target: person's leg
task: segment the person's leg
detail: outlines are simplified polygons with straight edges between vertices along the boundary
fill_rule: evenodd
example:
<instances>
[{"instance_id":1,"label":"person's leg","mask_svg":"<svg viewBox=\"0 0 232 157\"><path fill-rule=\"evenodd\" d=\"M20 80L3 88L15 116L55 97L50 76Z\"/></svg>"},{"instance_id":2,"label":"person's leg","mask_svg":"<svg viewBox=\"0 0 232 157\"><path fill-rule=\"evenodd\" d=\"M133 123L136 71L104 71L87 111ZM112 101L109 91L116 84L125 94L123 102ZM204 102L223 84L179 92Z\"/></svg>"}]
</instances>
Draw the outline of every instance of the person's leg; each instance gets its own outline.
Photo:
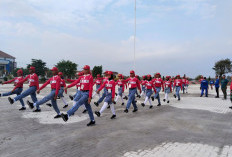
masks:
<instances>
[{"instance_id":1,"label":"person's leg","mask_svg":"<svg viewBox=\"0 0 232 157\"><path fill-rule=\"evenodd\" d=\"M106 92L107 93L104 88L104 94L103 92L102 97L96 102L99 104L103 101L106 96Z\"/></svg>"},{"instance_id":2,"label":"person's leg","mask_svg":"<svg viewBox=\"0 0 232 157\"><path fill-rule=\"evenodd\" d=\"M205 95L204 94L204 88L201 88L201 96Z\"/></svg>"},{"instance_id":3,"label":"person's leg","mask_svg":"<svg viewBox=\"0 0 232 157\"><path fill-rule=\"evenodd\" d=\"M42 99L41 100L34 103L34 107L35 105L37 109L40 109L40 105L42 105L50 100L54 99L55 94L55 90L54 90L50 92L49 95L46 96Z\"/></svg>"},{"instance_id":4,"label":"person's leg","mask_svg":"<svg viewBox=\"0 0 232 157\"><path fill-rule=\"evenodd\" d=\"M55 101L53 97L51 100L51 102L53 107L57 114L58 115L60 115L60 111L58 107L56 99Z\"/></svg>"},{"instance_id":5,"label":"person's leg","mask_svg":"<svg viewBox=\"0 0 232 157\"><path fill-rule=\"evenodd\" d=\"M135 99L135 95L137 91L137 89L133 89L132 92L132 96L131 94L132 100L132 104L134 108L134 110L137 110L137 107Z\"/></svg>"},{"instance_id":6,"label":"person's leg","mask_svg":"<svg viewBox=\"0 0 232 157\"><path fill-rule=\"evenodd\" d=\"M103 111L108 107L108 103L106 102L105 101L102 107L99 112L100 112L101 115Z\"/></svg>"},{"instance_id":7,"label":"person's leg","mask_svg":"<svg viewBox=\"0 0 232 157\"><path fill-rule=\"evenodd\" d=\"M216 88L217 97L219 98L219 87Z\"/></svg>"},{"instance_id":8,"label":"person's leg","mask_svg":"<svg viewBox=\"0 0 232 157\"><path fill-rule=\"evenodd\" d=\"M178 98L179 101L180 99L180 94L179 94L181 87L176 87L176 94Z\"/></svg>"},{"instance_id":9,"label":"person's leg","mask_svg":"<svg viewBox=\"0 0 232 157\"><path fill-rule=\"evenodd\" d=\"M208 97L208 88L206 88L205 91L205 96Z\"/></svg>"},{"instance_id":10,"label":"person's leg","mask_svg":"<svg viewBox=\"0 0 232 157\"><path fill-rule=\"evenodd\" d=\"M37 99L36 92L36 88L35 86L35 91L30 94L31 96L31 98L34 103L38 101Z\"/></svg>"},{"instance_id":11,"label":"person's leg","mask_svg":"<svg viewBox=\"0 0 232 157\"><path fill-rule=\"evenodd\" d=\"M112 102L110 105L111 111L113 115L116 115L114 105Z\"/></svg>"},{"instance_id":12,"label":"person's leg","mask_svg":"<svg viewBox=\"0 0 232 157\"><path fill-rule=\"evenodd\" d=\"M155 90L156 88L156 92L154 96L155 100L157 98L161 89L162 88L156 87Z\"/></svg>"},{"instance_id":13,"label":"person's leg","mask_svg":"<svg viewBox=\"0 0 232 157\"><path fill-rule=\"evenodd\" d=\"M31 87L19 95L14 98L14 101L17 101L24 98L37 90L35 89L37 88Z\"/></svg>"},{"instance_id":14,"label":"person's leg","mask_svg":"<svg viewBox=\"0 0 232 157\"><path fill-rule=\"evenodd\" d=\"M67 112L68 116L70 116L74 114L79 108L80 106L86 103L87 100L88 102L88 97L84 94L85 93L81 91L81 97L80 98L72 108Z\"/></svg>"},{"instance_id":15,"label":"person's leg","mask_svg":"<svg viewBox=\"0 0 232 157\"><path fill-rule=\"evenodd\" d=\"M128 95L129 98L127 102L126 110L127 109L129 109L131 105L132 101L132 95L131 97L132 93L132 90L129 90L129 97Z\"/></svg>"},{"instance_id":16,"label":"person's leg","mask_svg":"<svg viewBox=\"0 0 232 157\"><path fill-rule=\"evenodd\" d=\"M16 90L17 96L21 94L23 90L22 88L18 88L17 92ZM25 108L25 104L23 100L24 99L21 99L19 100L22 106L22 108Z\"/></svg>"}]
</instances>

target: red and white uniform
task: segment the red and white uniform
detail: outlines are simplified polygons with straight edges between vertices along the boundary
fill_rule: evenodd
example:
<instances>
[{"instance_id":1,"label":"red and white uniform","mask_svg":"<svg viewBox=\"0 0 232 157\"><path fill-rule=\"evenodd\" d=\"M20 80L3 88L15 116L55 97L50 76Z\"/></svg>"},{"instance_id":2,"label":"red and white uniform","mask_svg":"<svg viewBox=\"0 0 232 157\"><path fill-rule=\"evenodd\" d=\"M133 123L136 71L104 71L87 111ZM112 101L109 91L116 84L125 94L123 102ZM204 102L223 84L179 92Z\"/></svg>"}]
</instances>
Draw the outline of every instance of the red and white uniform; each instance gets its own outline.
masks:
<instances>
[{"instance_id":1,"label":"red and white uniform","mask_svg":"<svg viewBox=\"0 0 232 157\"><path fill-rule=\"evenodd\" d=\"M164 87L166 88L170 88L171 93L172 91L172 83L169 79L169 81L164 81Z\"/></svg>"},{"instance_id":2,"label":"red and white uniform","mask_svg":"<svg viewBox=\"0 0 232 157\"><path fill-rule=\"evenodd\" d=\"M76 81L77 80L67 79L67 81L72 83ZM77 89L80 89L80 83L77 83L76 86Z\"/></svg>"},{"instance_id":3,"label":"red and white uniform","mask_svg":"<svg viewBox=\"0 0 232 157\"><path fill-rule=\"evenodd\" d=\"M66 87L66 84L64 79L61 79L60 83L60 87ZM66 95L67 94L67 90L65 90Z\"/></svg>"},{"instance_id":4,"label":"red and white uniform","mask_svg":"<svg viewBox=\"0 0 232 157\"><path fill-rule=\"evenodd\" d=\"M147 89L152 89L153 88L156 94L156 90L152 80L150 81L146 80L148 81L145 81L146 90Z\"/></svg>"},{"instance_id":5,"label":"red and white uniform","mask_svg":"<svg viewBox=\"0 0 232 157\"><path fill-rule=\"evenodd\" d=\"M181 91L182 89L182 80L180 79L175 79L174 83L174 87L179 86L181 87Z\"/></svg>"},{"instance_id":6,"label":"red and white uniform","mask_svg":"<svg viewBox=\"0 0 232 157\"><path fill-rule=\"evenodd\" d=\"M97 78L96 80L95 78L94 85L96 84L97 85L101 85L102 83L102 78Z\"/></svg>"},{"instance_id":7,"label":"red and white uniform","mask_svg":"<svg viewBox=\"0 0 232 157\"><path fill-rule=\"evenodd\" d=\"M182 86L183 84L186 85L186 79L184 77L182 80Z\"/></svg>"},{"instance_id":8,"label":"red and white uniform","mask_svg":"<svg viewBox=\"0 0 232 157\"><path fill-rule=\"evenodd\" d=\"M57 96L59 92L61 85L61 80L60 76L56 75L52 77L42 85L39 89L40 90L41 90L47 86L49 83L51 85L51 89L56 90L55 95Z\"/></svg>"},{"instance_id":9,"label":"red and white uniform","mask_svg":"<svg viewBox=\"0 0 232 157\"><path fill-rule=\"evenodd\" d=\"M141 83L142 87L145 87L146 85L146 80L142 80Z\"/></svg>"},{"instance_id":10,"label":"red and white uniform","mask_svg":"<svg viewBox=\"0 0 232 157\"><path fill-rule=\"evenodd\" d=\"M5 82L2 84L6 84L14 82L14 86L15 86L13 90L15 90L17 88L23 88L23 83L19 83L22 79L23 81L23 76L19 76L21 77L16 77L13 79Z\"/></svg>"},{"instance_id":11,"label":"red and white uniform","mask_svg":"<svg viewBox=\"0 0 232 157\"><path fill-rule=\"evenodd\" d=\"M122 88L123 93L126 85L125 80L121 79L118 79L115 83L115 85L117 85L121 87L122 87Z\"/></svg>"},{"instance_id":12,"label":"red and white uniform","mask_svg":"<svg viewBox=\"0 0 232 157\"><path fill-rule=\"evenodd\" d=\"M89 98L92 98L93 86L93 79L92 75L88 74L81 76L67 87L70 88L78 84L79 82L80 84L80 90L83 91L89 91Z\"/></svg>"},{"instance_id":13,"label":"red and white uniform","mask_svg":"<svg viewBox=\"0 0 232 157\"><path fill-rule=\"evenodd\" d=\"M112 94L112 98L116 97L115 96L115 81L113 80L108 80L104 82L98 90L99 91L101 91L104 87L108 90L111 90Z\"/></svg>"},{"instance_id":14,"label":"red and white uniform","mask_svg":"<svg viewBox=\"0 0 232 157\"><path fill-rule=\"evenodd\" d=\"M138 88L141 93L141 89L139 81L136 77L131 77L127 79L124 81L128 83L128 85L129 89L134 88Z\"/></svg>"},{"instance_id":15,"label":"red and white uniform","mask_svg":"<svg viewBox=\"0 0 232 157\"><path fill-rule=\"evenodd\" d=\"M153 81L155 87L162 87L163 91L164 89L163 80L160 78L155 78L151 81Z\"/></svg>"},{"instance_id":16,"label":"red and white uniform","mask_svg":"<svg viewBox=\"0 0 232 157\"><path fill-rule=\"evenodd\" d=\"M186 85L189 85L189 80L186 80Z\"/></svg>"},{"instance_id":17,"label":"red and white uniform","mask_svg":"<svg viewBox=\"0 0 232 157\"><path fill-rule=\"evenodd\" d=\"M33 73L34 74L30 74L27 76L22 80L18 82L20 84L26 82L24 81L28 81L29 82L29 86L31 87L34 86L38 87L36 88L39 89L39 80L37 74Z\"/></svg>"}]
</instances>

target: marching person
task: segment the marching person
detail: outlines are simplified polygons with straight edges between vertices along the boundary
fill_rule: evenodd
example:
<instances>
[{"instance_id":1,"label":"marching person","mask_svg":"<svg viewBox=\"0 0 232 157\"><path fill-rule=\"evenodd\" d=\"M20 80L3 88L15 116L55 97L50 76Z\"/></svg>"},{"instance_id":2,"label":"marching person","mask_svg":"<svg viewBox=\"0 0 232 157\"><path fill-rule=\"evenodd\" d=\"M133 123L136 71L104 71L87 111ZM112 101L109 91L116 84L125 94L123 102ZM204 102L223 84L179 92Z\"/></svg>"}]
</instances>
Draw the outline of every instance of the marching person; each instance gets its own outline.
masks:
<instances>
[{"instance_id":1,"label":"marching person","mask_svg":"<svg viewBox=\"0 0 232 157\"><path fill-rule=\"evenodd\" d=\"M97 94L98 93L96 91L98 90L102 84L102 79L100 74L97 74L97 77L94 82L93 87L96 83L96 90L95 92L92 97L94 98L96 94L99 95L98 96L100 100L100 94Z\"/></svg>"},{"instance_id":2,"label":"marching person","mask_svg":"<svg viewBox=\"0 0 232 157\"><path fill-rule=\"evenodd\" d=\"M182 79L182 84L183 94L185 94L186 81L186 79L184 75Z\"/></svg>"},{"instance_id":3,"label":"marching person","mask_svg":"<svg viewBox=\"0 0 232 157\"><path fill-rule=\"evenodd\" d=\"M118 85L118 94L115 100L115 102L117 102L120 96L122 104L120 105L124 105L123 95L125 86L125 82L122 78L122 74L118 74L118 78L120 78L116 81L115 85Z\"/></svg>"},{"instance_id":4,"label":"marching person","mask_svg":"<svg viewBox=\"0 0 232 157\"><path fill-rule=\"evenodd\" d=\"M226 76L224 75L222 76L221 85L221 89L223 93L224 97L224 100L227 100L227 86L229 82L226 78Z\"/></svg>"},{"instance_id":5,"label":"marching person","mask_svg":"<svg viewBox=\"0 0 232 157\"><path fill-rule=\"evenodd\" d=\"M178 101L180 101L180 93L179 93L181 89L182 91L182 81L179 74L178 76L177 74L175 81L174 80L173 92L175 88L176 90L176 94L174 94L175 99L177 97L178 97Z\"/></svg>"},{"instance_id":6,"label":"marching person","mask_svg":"<svg viewBox=\"0 0 232 157\"><path fill-rule=\"evenodd\" d=\"M104 88L104 91L101 98L96 102L93 103L98 107L101 102L103 102L104 98L105 99L107 92L106 88ZM108 80L108 76L107 78L106 75L108 72L109 71L105 71L104 75L105 73L105 77L103 79L103 83Z\"/></svg>"},{"instance_id":7,"label":"marching person","mask_svg":"<svg viewBox=\"0 0 232 157\"><path fill-rule=\"evenodd\" d=\"M214 97L216 98L219 98L219 93L220 81L217 75L216 78L214 85L215 85L216 94L218 94Z\"/></svg>"},{"instance_id":8,"label":"marching person","mask_svg":"<svg viewBox=\"0 0 232 157\"><path fill-rule=\"evenodd\" d=\"M7 96L15 94L20 95L22 93L23 89L23 83L19 83L22 79L23 81L23 72L20 68L16 73L17 73L17 77L14 78L14 79L7 81L3 83L2 84L2 85L7 84L14 82L14 86L15 86L12 91L8 92L9 93L4 93L0 94L0 97ZM23 107L19 109L20 111L25 110L26 110L26 109L23 99L19 99L20 102L22 106Z\"/></svg>"},{"instance_id":9,"label":"marching person","mask_svg":"<svg viewBox=\"0 0 232 157\"><path fill-rule=\"evenodd\" d=\"M143 78L141 82L142 90L142 94L141 92L140 96L141 98L144 94L144 97L146 97L146 76L143 76Z\"/></svg>"},{"instance_id":10,"label":"marching person","mask_svg":"<svg viewBox=\"0 0 232 157\"><path fill-rule=\"evenodd\" d=\"M152 103L151 102L151 96L153 93L152 89L153 87L155 94L156 92L156 90L152 80L151 75L147 75L147 81L146 79L145 84L146 88L145 86L146 90L146 97L144 103L140 104L144 107L145 106L147 101L149 101L150 105L150 107L148 108L152 109L153 107Z\"/></svg>"},{"instance_id":11,"label":"marching person","mask_svg":"<svg viewBox=\"0 0 232 157\"><path fill-rule=\"evenodd\" d=\"M138 88L141 94L141 89L139 81L135 76L135 72L132 70L130 72L130 77L124 81L127 82L129 86L129 99L127 103L126 109L124 110L125 114L126 112L127 114L130 107L132 102L134 108L133 112L137 112L138 110L135 99L135 96L137 89Z\"/></svg>"},{"instance_id":12,"label":"marching person","mask_svg":"<svg viewBox=\"0 0 232 157\"><path fill-rule=\"evenodd\" d=\"M204 94L204 90L205 92L205 97L208 97L208 90L209 86L208 85L208 80L207 82L206 77L204 77L204 78L201 82L201 96L200 96L201 98Z\"/></svg>"},{"instance_id":13,"label":"marching person","mask_svg":"<svg viewBox=\"0 0 232 157\"><path fill-rule=\"evenodd\" d=\"M81 83L80 87L80 98L72 108L65 114L61 114L62 117L65 122L77 111L80 106L84 104L88 112L90 118L90 122L86 125L89 126L95 125L95 122L92 110L90 103L91 103L93 87L93 78L90 71L90 66L86 65L85 65L83 69L83 71L84 75L82 76L77 80L65 88L65 89L70 88L74 86L78 83L80 82Z\"/></svg>"},{"instance_id":14,"label":"marching person","mask_svg":"<svg viewBox=\"0 0 232 157\"><path fill-rule=\"evenodd\" d=\"M72 100L78 95L80 86L80 83L76 84L76 93L73 95L69 95L69 98ZM75 74L76 78L77 79L83 75L83 74L84 73L80 72ZM76 81L77 80L67 79L66 80L67 82L71 82L71 83Z\"/></svg>"},{"instance_id":15,"label":"marching person","mask_svg":"<svg viewBox=\"0 0 232 157\"><path fill-rule=\"evenodd\" d=\"M165 93L165 98L163 99L164 103L166 100L168 104L170 101L169 102L169 97L168 96L170 92L171 94L172 90L172 83L170 78L172 78L170 76L166 76L166 80L164 82L164 87L165 91L164 89Z\"/></svg>"},{"instance_id":16,"label":"marching person","mask_svg":"<svg viewBox=\"0 0 232 157\"><path fill-rule=\"evenodd\" d=\"M104 82L101 86L97 91L98 94L103 88L106 88L107 89L106 98L105 97L104 103L100 111L96 111L95 113L99 118L103 112L108 106L109 105L110 105L111 111L113 115L112 114L111 119L115 119L116 117L115 108L114 110L114 105L115 101L114 103L115 91L115 83L113 73L110 71L108 71L107 74L108 80Z\"/></svg>"},{"instance_id":17,"label":"marching person","mask_svg":"<svg viewBox=\"0 0 232 157\"><path fill-rule=\"evenodd\" d=\"M137 74L135 77L139 80L139 84L141 84L140 78ZM141 98L140 94L139 96L137 89L136 91L136 97Z\"/></svg>"},{"instance_id":18,"label":"marching person","mask_svg":"<svg viewBox=\"0 0 232 157\"><path fill-rule=\"evenodd\" d=\"M152 101L154 101L154 99L158 99L158 105L156 106L161 106L160 95L159 94L161 90L161 86L164 92L164 87L162 77L161 79L161 74L160 73L156 73L155 76L156 77L152 80L154 84L156 91L155 95L152 97Z\"/></svg>"},{"instance_id":19,"label":"marching person","mask_svg":"<svg viewBox=\"0 0 232 157\"><path fill-rule=\"evenodd\" d=\"M42 105L50 100L53 107L57 114L54 118L60 118L61 116L60 111L57 105L57 97L59 93L60 88L60 84L61 80L60 76L58 76L58 69L55 67L54 66L51 70L53 75L53 77L52 77L48 80L37 90L37 94L39 94L42 89L44 89L49 83L51 86L51 90L50 94L46 96L41 100L34 103L27 101L29 107L30 107L32 110L35 106L36 108L37 109L32 112L41 112L40 105Z\"/></svg>"},{"instance_id":20,"label":"marching person","mask_svg":"<svg viewBox=\"0 0 232 157\"><path fill-rule=\"evenodd\" d=\"M64 104L63 108L67 108L68 106L68 104L64 98L63 92L64 94L64 91L67 95L67 90L64 90L64 89L66 86L65 79L64 81L63 73L61 72L59 72L58 75L61 79L60 84L60 88L58 96L60 97ZM52 107L52 104L48 103L46 105L50 107Z\"/></svg>"},{"instance_id":21,"label":"marching person","mask_svg":"<svg viewBox=\"0 0 232 157\"><path fill-rule=\"evenodd\" d=\"M188 93L189 82L189 78L187 76L186 81L186 93Z\"/></svg>"},{"instance_id":22,"label":"marching person","mask_svg":"<svg viewBox=\"0 0 232 157\"><path fill-rule=\"evenodd\" d=\"M36 90L39 89L39 80L37 74L35 72L35 67L31 66L29 69L29 73L31 73L26 77L20 81L19 80L18 84L22 84L26 81L30 82L29 83L29 89L28 89L20 94L21 95L16 96L13 100L11 97L8 97L8 99L10 103L11 104L12 104L17 101L19 100L23 100L23 98L28 97L26 96L30 95L32 100L35 104L36 101L37 103Z\"/></svg>"}]
</instances>

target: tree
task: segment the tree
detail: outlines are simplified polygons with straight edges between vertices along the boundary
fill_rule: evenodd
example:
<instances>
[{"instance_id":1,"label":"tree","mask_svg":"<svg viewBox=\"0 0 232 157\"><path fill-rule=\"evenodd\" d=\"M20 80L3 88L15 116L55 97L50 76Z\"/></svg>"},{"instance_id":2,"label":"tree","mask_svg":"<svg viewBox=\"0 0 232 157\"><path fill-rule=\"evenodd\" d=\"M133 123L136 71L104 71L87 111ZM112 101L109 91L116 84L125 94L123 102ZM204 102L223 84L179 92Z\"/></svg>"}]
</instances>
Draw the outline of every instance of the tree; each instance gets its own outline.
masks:
<instances>
[{"instance_id":1,"label":"tree","mask_svg":"<svg viewBox=\"0 0 232 157\"><path fill-rule=\"evenodd\" d=\"M97 77L97 74L103 75L102 74L103 69L102 71L102 65L100 66L94 66L93 71L92 69L92 74L94 78Z\"/></svg>"},{"instance_id":2,"label":"tree","mask_svg":"<svg viewBox=\"0 0 232 157\"><path fill-rule=\"evenodd\" d=\"M46 62L44 62L40 59L32 59L31 64L28 64L27 67L28 68L31 66L35 67L36 69L35 73L39 76L40 76L44 77L46 72L46 71L50 70L46 67Z\"/></svg>"},{"instance_id":3,"label":"tree","mask_svg":"<svg viewBox=\"0 0 232 157\"><path fill-rule=\"evenodd\" d=\"M195 77L195 80L200 80L202 76L203 75L197 75L199 76Z\"/></svg>"},{"instance_id":4,"label":"tree","mask_svg":"<svg viewBox=\"0 0 232 157\"><path fill-rule=\"evenodd\" d=\"M215 70L216 75L219 75L221 79L221 77L222 75L227 73L231 72L232 68L232 61L231 63L230 59L226 58L228 59L221 60L216 62L214 68L213 66L213 70Z\"/></svg>"},{"instance_id":5,"label":"tree","mask_svg":"<svg viewBox=\"0 0 232 157\"><path fill-rule=\"evenodd\" d=\"M61 61L57 63L56 67L58 68L60 72L62 72L64 76L68 76L70 78L74 76L75 76L77 70L78 64L74 63L69 60L65 61L67 60L61 60Z\"/></svg>"}]
</instances>

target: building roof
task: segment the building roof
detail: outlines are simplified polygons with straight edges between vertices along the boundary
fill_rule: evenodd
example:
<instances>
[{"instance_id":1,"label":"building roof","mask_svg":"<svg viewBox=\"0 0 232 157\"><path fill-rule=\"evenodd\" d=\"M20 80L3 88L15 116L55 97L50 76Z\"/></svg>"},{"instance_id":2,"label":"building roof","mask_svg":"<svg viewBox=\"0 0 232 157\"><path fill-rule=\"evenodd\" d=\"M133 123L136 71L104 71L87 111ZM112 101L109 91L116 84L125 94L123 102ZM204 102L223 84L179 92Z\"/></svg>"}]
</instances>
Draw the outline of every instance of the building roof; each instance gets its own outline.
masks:
<instances>
[{"instance_id":1,"label":"building roof","mask_svg":"<svg viewBox=\"0 0 232 157\"><path fill-rule=\"evenodd\" d=\"M0 50L0 58L5 58L16 59L16 58Z\"/></svg>"}]
</instances>

